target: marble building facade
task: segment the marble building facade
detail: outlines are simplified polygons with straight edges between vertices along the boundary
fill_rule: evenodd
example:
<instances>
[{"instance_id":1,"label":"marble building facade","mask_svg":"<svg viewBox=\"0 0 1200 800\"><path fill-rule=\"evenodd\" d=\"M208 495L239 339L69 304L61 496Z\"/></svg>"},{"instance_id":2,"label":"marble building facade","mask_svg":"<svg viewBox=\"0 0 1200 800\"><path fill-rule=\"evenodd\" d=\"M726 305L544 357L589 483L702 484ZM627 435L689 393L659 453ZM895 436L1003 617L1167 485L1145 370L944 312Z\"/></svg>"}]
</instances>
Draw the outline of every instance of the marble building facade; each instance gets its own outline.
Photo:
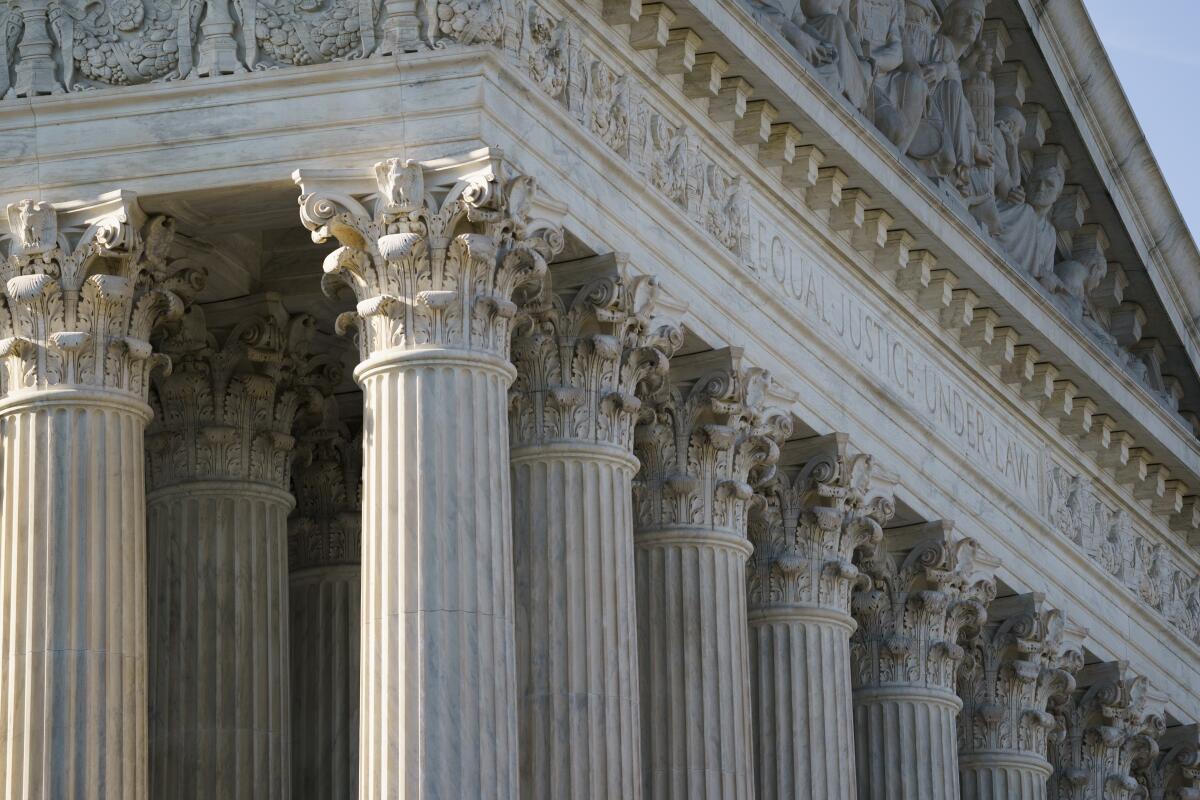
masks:
<instances>
[{"instance_id":1,"label":"marble building facade","mask_svg":"<svg viewBox=\"0 0 1200 800\"><path fill-rule=\"evenodd\" d=\"M1079 0L204 0L3 0L0 12L0 664L0 785L5 798L561 798L675 800L1196 800L1200 782L1200 258Z\"/></svg>"}]
</instances>

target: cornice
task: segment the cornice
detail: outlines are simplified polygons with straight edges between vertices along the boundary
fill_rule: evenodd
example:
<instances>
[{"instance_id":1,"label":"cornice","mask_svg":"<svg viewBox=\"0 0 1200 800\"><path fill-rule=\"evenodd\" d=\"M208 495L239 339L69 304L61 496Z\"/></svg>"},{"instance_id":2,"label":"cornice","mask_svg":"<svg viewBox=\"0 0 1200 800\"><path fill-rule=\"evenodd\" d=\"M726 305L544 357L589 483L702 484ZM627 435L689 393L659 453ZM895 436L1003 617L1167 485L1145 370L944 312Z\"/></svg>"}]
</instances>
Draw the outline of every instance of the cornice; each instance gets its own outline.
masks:
<instances>
[{"instance_id":1,"label":"cornice","mask_svg":"<svg viewBox=\"0 0 1200 800\"><path fill-rule=\"evenodd\" d=\"M1082 1L1048 3L1043 0L1017 0L1069 106L1101 178L1128 225L1128 232L1161 299L1175 329L1187 351L1194 369L1200 362L1200 289L1194 277L1200 274L1200 249L1192 236ZM1068 45L1064 38L1068 35L1076 42Z\"/></svg>"}]
</instances>

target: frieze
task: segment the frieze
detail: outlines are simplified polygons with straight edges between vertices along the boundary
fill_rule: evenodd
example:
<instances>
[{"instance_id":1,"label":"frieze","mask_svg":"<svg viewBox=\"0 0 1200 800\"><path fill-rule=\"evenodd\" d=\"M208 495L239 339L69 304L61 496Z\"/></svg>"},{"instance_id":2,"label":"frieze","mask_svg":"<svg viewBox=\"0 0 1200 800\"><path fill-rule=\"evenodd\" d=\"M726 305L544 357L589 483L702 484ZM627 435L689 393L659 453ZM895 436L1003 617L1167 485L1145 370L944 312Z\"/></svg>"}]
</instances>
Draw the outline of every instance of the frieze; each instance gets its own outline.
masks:
<instances>
[{"instance_id":1,"label":"frieze","mask_svg":"<svg viewBox=\"0 0 1200 800\"><path fill-rule=\"evenodd\" d=\"M910 411L923 425L1008 490L1032 512L1040 509L1039 442L1017 432L1017 424L940 365L939 359L914 342L888 320L888 314L869 304L814 256L813 251L790 236L772 230L761 214L757 217L753 247L757 277L827 341L873 378L892 400Z\"/></svg>"},{"instance_id":2,"label":"frieze","mask_svg":"<svg viewBox=\"0 0 1200 800\"><path fill-rule=\"evenodd\" d=\"M746 179L708 160L642 96L644 85L590 50L564 13L517 0L308 0L297 5L261 0L24 0L6 3L0 13L0 97L23 97L372 57L452 46L496 46L551 95L571 110L585 128L645 174L650 184L687 209L690 217L735 254L745 257ZM1010 35L998 21L984 19L985 0L955 0L945 5L907 0L854 0L842 12L826 13L825 4L808 2L785 13L776 0L741 0L763 27L781 37L833 92L844 96L977 224L983 235L1171 412L1179 412L1181 383L1163 372L1161 349L1126 318L1144 312L1105 287L1123 284L1104 257L1108 241L1099 226L1086 224L1087 197L1080 187L1066 184L1070 165L1063 148L1047 142L1047 114L1010 85L1009 74L1021 64L1005 57Z\"/></svg>"},{"instance_id":3,"label":"frieze","mask_svg":"<svg viewBox=\"0 0 1200 800\"><path fill-rule=\"evenodd\" d=\"M1200 575L1191 564L1178 564L1168 548L1151 533L1137 526L1128 512L1105 499L1089 479L1052 460L1046 464L1045 489L1045 513L1054 530L1074 544L1120 582L1144 604L1152 608L1192 641L1200 645Z\"/></svg>"}]
</instances>

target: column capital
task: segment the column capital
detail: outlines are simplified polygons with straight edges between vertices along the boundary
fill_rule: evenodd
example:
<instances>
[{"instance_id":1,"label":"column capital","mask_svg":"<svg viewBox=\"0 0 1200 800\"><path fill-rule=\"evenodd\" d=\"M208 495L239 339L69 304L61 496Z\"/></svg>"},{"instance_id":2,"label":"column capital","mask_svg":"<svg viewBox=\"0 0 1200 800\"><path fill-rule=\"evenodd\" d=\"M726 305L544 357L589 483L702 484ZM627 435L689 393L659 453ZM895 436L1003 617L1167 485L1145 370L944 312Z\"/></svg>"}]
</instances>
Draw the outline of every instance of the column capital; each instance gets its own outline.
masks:
<instances>
[{"instance_id":1,"label":"column capital","mask_svg":"<svg viewBox=\"0 0 1200 800\"><path fill-rule=\"evenodd\" d=\"M870 455L848 453L848 436L841 433L786 442L781 451L779 470L756 492L750 516L749 533L754 549L747 571L750 610L799 606L815 606L849 615L851 590L860 573L851 559L858 548L879 543L883 527L895 511L893 492L896 481Z\"/></svg>"},{"instance_id":2,"label":"column capital","mask_svg":"<svg viewBox=\"0 0 1200 800\"><path fill-rule=\"evenodd\" d=\"M151 490L200 481L250 481L288 491L293 447L292 425L301 406L319 402L320 396L312 384L314 372L328 366L307 349L316 321L307 314L289 315L277 295L270 295L193 307L161 340L160 349L171 357L175 366L170 374L156 377L150 397L157 416L148 431L147 448L149 459L148 479Z\"/></svg>"},{"instance_id":3,"label":"column capital","mask_svg":"<svg viewBox=\"0 0 1200 800\"><path fill-rule=\"evenodd\" d=\"M342 421L338 400L332 393L333 386L323 386L318 413L301 415L296 422L297 442L293 479L296 507L289 521L289 568L291 572L317 567L360 564L361 560L362 420L353 425Z\"/></svg>"},{"instance_id":4,"label":"column capital","mask_svg":"<svg viewBox=\"0 0 1200 800\"><path fill-rule=\"evenodd\" d=\"M773 476L780 445L791 432L791 415L772 404L773 383L768 371L743 365L740 349L728 348L673 359L668 377L644 405L635 434L635 452L642 465L634 486L634 510L639 534L655 530L688 528L723 532L740 539L746 537L747 509L755 487Z\"/></svg>"},{"instance_id":5,"label":"column capital","mask_svg":"<svg viewBox=\"0 0 1200 800\"><path fill-rule=\"evenodd\" d=\"M631 276L626 255L610 254L556 265L545 289L522 308L515 324L512 352L518 375L510 392L510 434L513 447L568 441L611 445L631 453L634 425L644 397L653 393L666 375L668 359L683 340L680 327L652 319L660 290L653 276Z\"/></svg>"},{"instance_id":6,"label":"column capital","mask_svg":"<svg viewBox=\"0 0 1200 800\"><path fill-rule=\"evenodd\" d=\"M1146 677L1133 675L1125 661L1093 664L1083 667L1077 675L1079 689L1051 707L1057 722L1055 735L1051 737L1050 760L1055 769L1050 784L1050 797L1054 800L1084 800L1095 797L1129 800L1139 784L1132 776L1133 769L1153 762L1160 755L1156 739L1166 730L1163 717L1149 708L1150 683Z\"/></svg>"},{"instance_id":7,"label":"column capital","mask_svg":"<svg viewBox=\"0 0 1200 800\"><path fill-rule=\"evenodd\" d=\"M995 595L994 579L977 573L976 564L979 548L974 539L953 537L953 522L942 520L886 530L879 545L859 560L863 577L852 599L852 612L859 626L852 639L852 654L855 664L852 674L855 689L894 688L932 689L953 695L957 667L965 653L959 639L973 634L987 618L986 605Z\"/></svg>"},{"instance_id":8,"label":"column capital","mask_svg":"<svg viewBox=\"0 0 1200 800\"><path fill-rule=\"evenodd\" d=\"M154 353L149 340L161 322L178 318L204 283L203 271L182 267L168 255L176 229L172 219L162 216L147 217L132 192L115 191L89 202L55 204L29 199L7 205L1 239L8 239L8 258L0 263L4 298L0 306L0 391L6 398L30 391L82 389L125 394L145 404L151 371L168 360Z\"/></svg>"},{"instance_id":9,"label":"column capital","mask_svg":"<svg viewBox=\"0 0 1200 800\"><path fill-rule=\"evenodd\" d=\"M1169 727L1158 740L1159 754L1134 765L1134 777L1138 782L1143 800L1200 800L1200 726L1192 724Z\"/></svg>"},{"instance_id":10,"label":"column capital","mask_svg":"<svg viewBox=\"0 0 1200 800\"><path fill-rule=\"evenodd\" d=\"M358 301L355 310L338 317L338 332L355 327L363 360L387 352L434 348L474 351L507 359L512 320L517 310L513 295L526 286L539 287L549 260L564 247L562 230L552 222L533 217L538 201L536 179L518 171L496 148L477 150L464 156L421 162L394 157L374 164L374 182L356 172L299 170L293 176L301 190L299 215L317 243L335 240L339 246L324 259L325 289L331 292L338 283L349 286Z\"/></svg>"},{"instance_id":11,"label":"column capital","mask_svg":"<svg viewBox=\"0 0 1200 800\"><path fill-rule=\"evenodd\" d=\"M988 607L987 620L965 644L965 655L958 671L958 693L963 702L958 728L960 756L984 752L1011 751L1046 759L1047 733L1057 724L1047 709L1050 702L1068 697L1075 689L1075 674L1083 665L1083 653L1064 644L1065 617L1061 611L1047 607L1042 594L1030 593L994 600Z\"/></svg>"}]
</instances>

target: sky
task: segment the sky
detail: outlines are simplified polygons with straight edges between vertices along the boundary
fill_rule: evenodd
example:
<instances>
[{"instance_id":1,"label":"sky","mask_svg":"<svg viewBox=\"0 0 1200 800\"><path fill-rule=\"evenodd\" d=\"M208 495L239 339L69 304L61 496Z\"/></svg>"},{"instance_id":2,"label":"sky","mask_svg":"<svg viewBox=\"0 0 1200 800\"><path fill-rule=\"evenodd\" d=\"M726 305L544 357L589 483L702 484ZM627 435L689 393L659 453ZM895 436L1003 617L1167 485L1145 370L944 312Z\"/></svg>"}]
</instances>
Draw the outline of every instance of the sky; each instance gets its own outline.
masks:
<instances>
[{"instance_id":1,"label":"sky","mask_svg":"<svg viewBox=\"0 0 1200 800\"><path fill-rule=\"evenodd\" d=\"M1086 6L1151 147L1194 237L1200 240L1200 151L1195 144L1200 135L1200 0L1085 0Z\"/></svg>"}]
</instances>

